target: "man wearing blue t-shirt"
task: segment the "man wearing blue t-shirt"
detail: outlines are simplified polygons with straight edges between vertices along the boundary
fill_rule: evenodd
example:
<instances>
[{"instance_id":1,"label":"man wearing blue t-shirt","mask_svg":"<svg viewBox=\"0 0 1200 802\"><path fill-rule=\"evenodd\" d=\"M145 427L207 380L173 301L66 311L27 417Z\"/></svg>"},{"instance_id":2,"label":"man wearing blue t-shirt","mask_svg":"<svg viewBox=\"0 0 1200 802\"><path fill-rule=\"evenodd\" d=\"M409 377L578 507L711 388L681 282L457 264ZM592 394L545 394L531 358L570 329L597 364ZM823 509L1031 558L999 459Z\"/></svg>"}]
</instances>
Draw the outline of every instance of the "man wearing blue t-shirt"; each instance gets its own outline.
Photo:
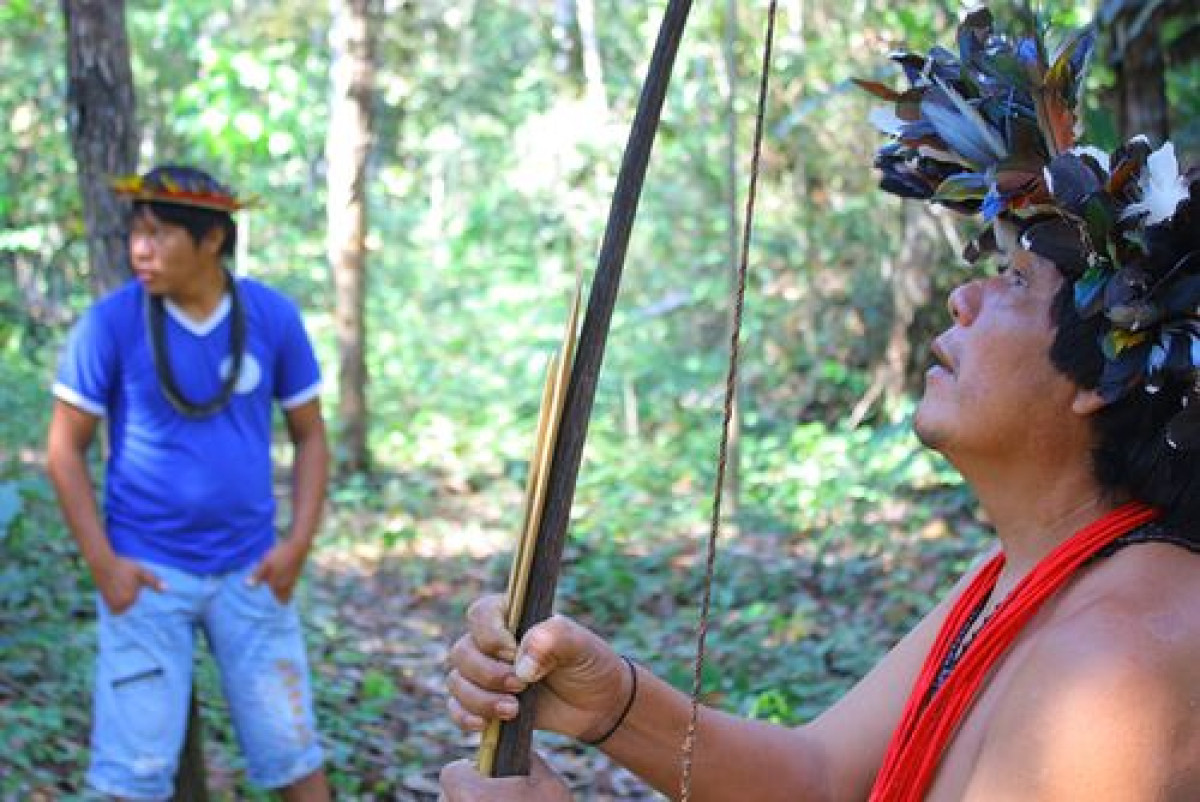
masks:
<instances>
[{"instance_id":1,"label":"man wearing blue t-shirt","mask_svg":"<svg viewBox=\"0 0 1200 802\"><path fill-rule=\"evenodd\" d=\"M168 799L186 727L196 630L203 631L217 664L251 783L281 792L285 800L328 800L329 791L314 719L309 673L297 612L290 601L318 527L326 487L328 451L319 400L321 373L298 311L289 300L255 280L232 277L223 260L234 252L237 231L232 215L243 205L229 189L194 167L164 166L113 185L134 202L129 247L135 280L97 302L73 330L59 365L47 448L49 471L66 521L98 586L98 648L89 783L104 794L124 799ZM290 530L287 539L276 540L271 453L272 405L281 406L294 449ZM105 418L109 442L102 520L85 457L101 418Z\"/></svg>"}]
</instances>

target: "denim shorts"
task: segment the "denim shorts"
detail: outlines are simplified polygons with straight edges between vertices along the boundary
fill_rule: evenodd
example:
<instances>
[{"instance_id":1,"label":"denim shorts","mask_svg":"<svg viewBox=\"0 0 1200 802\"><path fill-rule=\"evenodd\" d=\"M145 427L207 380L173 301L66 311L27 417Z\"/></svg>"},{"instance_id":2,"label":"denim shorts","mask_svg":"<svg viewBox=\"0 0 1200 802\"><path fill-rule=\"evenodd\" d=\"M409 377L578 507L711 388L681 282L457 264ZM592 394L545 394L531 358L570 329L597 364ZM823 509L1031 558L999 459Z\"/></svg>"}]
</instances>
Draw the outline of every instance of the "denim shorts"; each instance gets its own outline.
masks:
<instances>
[{"instance_id":1,"label":"denim shorts","mask_svg":"<svg viewBox=\"0 0 1200 802\"><path fill-rule=\"evenodd\" d=\"M169 799L186 729L196 631L203 631L218 667L233 726L246 761L248 780L255 786L270 789L285 787L319 769L324 758L316 732L308 668L299 620L293 604L281 604L266 584L246 585L251 568L218 575L195 575L164 566L146 564L167 586L162 594L144 586L132 606L117 616L97 597L99 645L96 670L89 784L101 793L136 800Z\"/></svg>"}]
</instances>

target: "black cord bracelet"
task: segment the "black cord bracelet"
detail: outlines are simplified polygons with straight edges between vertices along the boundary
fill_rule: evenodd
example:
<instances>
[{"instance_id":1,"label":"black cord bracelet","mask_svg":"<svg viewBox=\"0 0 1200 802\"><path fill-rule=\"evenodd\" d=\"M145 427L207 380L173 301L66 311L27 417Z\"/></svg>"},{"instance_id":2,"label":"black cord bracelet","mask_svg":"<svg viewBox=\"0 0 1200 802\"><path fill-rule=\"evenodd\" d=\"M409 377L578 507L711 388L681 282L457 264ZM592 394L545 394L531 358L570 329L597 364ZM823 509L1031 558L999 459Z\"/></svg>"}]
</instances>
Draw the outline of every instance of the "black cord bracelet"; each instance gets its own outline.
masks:
<instances>
[{"instance_id":1,"label":"black cord bracelet","mask_svg":"<svg viewBox=\"0 0 1200 802\"><path fill-rule=\"evenodd\" d=\"M599 746L611 738L624 723L632 708L637 696L638 687L637 670L633 661L625 655L619 655L628 667L631 678L631 691L623 709L617 719L605 733L596 739L584 740L583 743L592 746Z\"/></svg>"}]
</instances>

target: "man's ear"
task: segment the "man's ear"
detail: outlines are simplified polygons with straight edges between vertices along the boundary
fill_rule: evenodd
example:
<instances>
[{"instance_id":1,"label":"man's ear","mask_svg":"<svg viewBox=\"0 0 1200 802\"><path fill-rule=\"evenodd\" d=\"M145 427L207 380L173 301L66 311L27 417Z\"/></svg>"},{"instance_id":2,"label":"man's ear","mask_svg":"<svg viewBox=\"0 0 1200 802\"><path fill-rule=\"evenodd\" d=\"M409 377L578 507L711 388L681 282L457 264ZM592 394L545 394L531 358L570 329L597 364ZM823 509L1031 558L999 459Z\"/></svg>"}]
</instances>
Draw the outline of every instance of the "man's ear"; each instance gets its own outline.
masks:
<instances>
[{"instance_id":1,"label":"man's ear","mask_svg":"<svg viewBox=\"0 0 1200 802\"><path fill-rule=\"evenodd\" d=\"M1097 390L1093 389L1084 389L1080 388L1076 392L1072 405L1072 409L1076 414L1083 415L1089 415L1093 414L1108 405Z\"/></svg>"},{"instance_id":2,"label":"man's ear","mask_svg":"<svg viewBox=\"0 0 1200 802\"><path fill-rule=\"evenodd\" d=\"M219 256L225 239L226 233L222 227L218 226L214 226L207 231L203 236L200 242L201 249L214 257Z\"/></svg>"}]
</instances>

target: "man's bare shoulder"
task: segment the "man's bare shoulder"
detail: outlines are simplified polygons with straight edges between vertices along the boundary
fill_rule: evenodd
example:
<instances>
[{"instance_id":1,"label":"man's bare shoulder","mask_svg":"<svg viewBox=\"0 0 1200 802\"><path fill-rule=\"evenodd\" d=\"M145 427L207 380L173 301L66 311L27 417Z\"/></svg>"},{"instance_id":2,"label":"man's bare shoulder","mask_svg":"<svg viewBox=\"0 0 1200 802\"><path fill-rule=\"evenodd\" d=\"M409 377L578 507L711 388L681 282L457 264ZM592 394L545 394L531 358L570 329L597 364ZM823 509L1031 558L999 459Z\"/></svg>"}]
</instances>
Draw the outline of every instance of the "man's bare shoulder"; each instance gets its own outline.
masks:
<instances>
[{"instance_id":1,"label":"man's bare shoulder","mask_svg":"<svg viewBox=\"0 0 1200 802\"><path fill-rule=\"evenodd\" d=\"M996 737L1016 737L1025 741L1020 758L1008 747L997 749L1006 764L1021 759L1038 794L1027 798L1200 799L1200 683L1196 683L1196 666L1200 664L1200 557L1174 546L1154 544L1128 548L1082 574L1031 628L1008 685L995 710ZM1082 786L1094 795L1079 795Z\"/></svg>"},{"instance_id":2,"label":"man's bare shoulder","mask_svg":"<svg viewBox=\"0 0 1200 802\"><path fill-rule=\"evenodd\" d=\"M1194 670L1196 656L1200 653L1200 555L1174 545L1155 543L1129 547L1083 572L1065 591L1046 617L1044 638L1039 637L1037 653L1049 661L1072 662L1082 651L1103 663L1124 664L1128 658L1139 658L1136 662L1166 670L1182 659Z\"/></svg>"}]
</instances>

